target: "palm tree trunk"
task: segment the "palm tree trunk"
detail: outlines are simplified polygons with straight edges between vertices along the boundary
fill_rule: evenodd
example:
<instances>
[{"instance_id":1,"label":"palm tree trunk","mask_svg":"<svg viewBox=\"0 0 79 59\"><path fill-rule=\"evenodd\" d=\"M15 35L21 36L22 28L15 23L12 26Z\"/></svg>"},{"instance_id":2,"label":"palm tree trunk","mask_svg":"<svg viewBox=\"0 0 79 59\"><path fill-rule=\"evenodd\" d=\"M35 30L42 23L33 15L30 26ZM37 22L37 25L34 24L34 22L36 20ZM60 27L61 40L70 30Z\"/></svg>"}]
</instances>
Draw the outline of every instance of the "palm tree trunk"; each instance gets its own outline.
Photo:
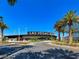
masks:
<instances>
[{"instance_id":1,"label":"palm tree trunk","mask_svg":"<svg viewBox=\"0 0 79 59\"><path fill-rule=\"evenodd\" d=\"M69 26L69 44L72 44L73 40L72 35L71 26Z\"/></svg>"},{"instance_id":2,"label":"palm tree trunk","mask_svg":"<svg viewBox=\"0 0 79 59\"><path fill-rule=\"evenodd\" d=\"M58 41L60 41L60 30L58 33Z\"/></svg>"},{"instance_id":3,"label":"palm tree trunk","mask_svg":"<svg viewBox=\"0 0 79 59\"><path fill-rule=\"evenodd\" d=\"M64 36L64 31L63 33L63 38Z\"/></svg>"},{"instance_id":4,"label":"palm tree trunk","mask_svg":"<svg viewBox=\"0 0 79 59\"><path fill-rule=\"evenodd\" d=\"M2 42L4 37L3 34L3 29L1 29L1 32Z\"/></svg>"},{"instance_id":5,"label":"palm tree trunk","mask_svg":"<svg viewBox=\"0 0 79 59\"><path fill-rule=\"evenodd\" d=\"M1 28L0 29L0 43L2 41L2 37Z\"/></svg>"},{"instance_id":6,"label":"palm tree trunk","mask_svg":"<svg viewBox=\"0 0 79 59\"><path fill-rule=\"evenodd\" d=\"M70 33L71 27L69 24L69 36L70 38Z\"/></svg>"},{"instance_id":7,"label":"palm tree trunk","mask_svg":"<svg viewBox=\"0 0 79 59\"><path fill-rule=\"evenodd\" d=\"M63 36L62 37L62 41L64 38L64 32L62 32Z\"/></svg>"}]
</instances>

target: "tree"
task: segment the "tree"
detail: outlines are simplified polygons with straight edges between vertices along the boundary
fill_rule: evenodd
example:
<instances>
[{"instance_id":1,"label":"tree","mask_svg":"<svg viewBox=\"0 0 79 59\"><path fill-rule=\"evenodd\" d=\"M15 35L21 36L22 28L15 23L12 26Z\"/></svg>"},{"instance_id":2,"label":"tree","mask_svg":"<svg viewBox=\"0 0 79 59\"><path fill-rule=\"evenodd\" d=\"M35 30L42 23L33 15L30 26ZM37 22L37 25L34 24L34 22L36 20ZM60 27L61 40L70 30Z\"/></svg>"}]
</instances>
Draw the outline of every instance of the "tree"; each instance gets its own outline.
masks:
<instances>
[{"instance_id":1,"label":"tree","mask_svg":"<svg viewBox=\"0 0 79 59\"><path fill-rule=\"evenodd\" d=\"M61 38L60 37L61 25L61 23L60 22L56 22L55 26L53 27L57 30L55 31L58 31L58 40L59 42Z\"/></svg>"},{"instance_id":2,"label":"tree","mask_svg":"<svg viewBox=\"0 0 79 59\"><path fill-rule=\"evenodd\" d=\"M1 31L2 41L4 38L4 30L8 28L6 24L3 24L1 27Z\"/></svg>"},{"instance_id":3,"label":"tree","mask_svg":"<svg viewBox=\"0 0 79 59\"><path fill-rule=\"evenodd\" d=\"M72 35L72 29L71 31L72 27L71 27L73 24L73 22L76 22L76 16L75 11L71 11L73 10L70 11L65 15L64 20L66 20L66 22L69 28L69 43L71 44L73 40Z\"/></svg>"},{"instance_id":4,"label":"tree","mask_svg":"<svg viewBox=\"0 0 79 59\"><path fill-rule=\"evenodd\" d=\"M77 16L75 11L69 10L71 11L66 12L68 13L64 16L65 17L61 19L63 20L57 21L59 22L55 24L55 29L60 33L61 32L62 32L64 37L64 32L68 32L69 34L69 44L72 44L73 40L73 33L78 32L76 31L79 31L74 28L74 24L78 23L79 25L79 17ZM67 28L66 29L66 27L67 27ZM60 35L61 34L59 34L59 35ZM59 37L59 39L60 39L60 38Z\"/></svg>"},{"instance_id":5,"label":"tree","mask_svg":"<svg viewBox=\"0 0 79 59\"><path fill-rule=\"evenodd\" d=\"M64 37L65 28L64 30L64 28L66 25L66 20L61 19L60 21L56 22L55 26L53 27L57 30L55 31L58 31L58 39L60 42L60 32L64 33L63 34Z\"/></svg>"},{"instance_id":6,"label":"tree","mask_svg":"<svg viewBox=\"0 0 79 59\"><path fill-rule=\"evenodd\" d=\"M3 17L0 17L0 26L1 36L0 40L1 38L0 42L1 41L4 39L4 35L3 34L4 30L8 28L6 24L4 24L4 22L2 20Z\"/></svg>"},{"instance_id":7,"label":"tree","mask_svg":"<svg viewBox=\"0 0 79 59\"><path fill-rule=\"evenodd\" d=\"M1 38L0 38L2 42L3 38L3 33L4 31L7 27L6 23L5 25L4 22L3 23L2 18L4 17L0 16L0 26L1 34ZM8 5L14 6L16 2L16 0L8 0L6 1L10 4Z\"/></svg>"}]
</instances>

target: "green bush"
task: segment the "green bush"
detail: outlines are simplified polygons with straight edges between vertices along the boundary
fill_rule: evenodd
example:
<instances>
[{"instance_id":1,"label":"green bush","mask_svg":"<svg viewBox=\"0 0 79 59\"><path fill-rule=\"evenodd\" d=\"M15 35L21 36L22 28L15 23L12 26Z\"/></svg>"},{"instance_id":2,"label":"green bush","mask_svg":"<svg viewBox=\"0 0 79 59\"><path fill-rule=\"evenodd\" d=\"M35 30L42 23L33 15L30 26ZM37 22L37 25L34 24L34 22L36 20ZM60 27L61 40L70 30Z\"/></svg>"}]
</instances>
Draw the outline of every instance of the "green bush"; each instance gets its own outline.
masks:
<instances>
[{"instance_id":1,"label":"green bush","mask_svg":"<svg viewBox=\"0 0 79 59\"><path fill-rule=\"evenodd\" d=\"M37 42L41 40L34 38L29 39L30 42Z\"/></svg>"}]
</instances>

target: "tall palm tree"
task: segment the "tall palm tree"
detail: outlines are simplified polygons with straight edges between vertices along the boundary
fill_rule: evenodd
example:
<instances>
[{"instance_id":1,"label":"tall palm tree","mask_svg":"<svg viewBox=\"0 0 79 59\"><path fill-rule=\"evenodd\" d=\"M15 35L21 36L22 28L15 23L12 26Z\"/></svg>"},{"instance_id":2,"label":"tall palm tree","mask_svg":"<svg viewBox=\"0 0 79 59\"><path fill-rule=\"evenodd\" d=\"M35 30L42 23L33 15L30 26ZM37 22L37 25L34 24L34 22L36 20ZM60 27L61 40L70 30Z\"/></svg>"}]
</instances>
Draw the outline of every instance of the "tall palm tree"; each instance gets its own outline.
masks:
<instances>
[{"instance_id":1,"label":"tall palm tree","mask_svg":"<svg viewBox=\"0 0 79 59\"><path fill-rule=\"evenodd\" d=\"M3 17L0 16L0 23L1 35L1 42L3 39L3 35L4 29L8 28L7 27L6 24L3 23L2 20ZM6 1L10 4L8 5L14 6L16 2L16 0L8 0Z\"/></svg>"},{"instance_id":2,"label":"tall palm tree","mask_svg":"<svg viewBox=\"0 0 79 59\"><path fill-rule=\"evenodd\" d=\"M60 38L61 26L62 24L60 22L56 22L55 26L53 27L57 30L55 31L58 31L58 40L59 42L61 38Z\"/></svg>"},{"instance_id":3,"label":"tall palm tree","mask_svg":"<svg viewBox=\"0 0 79 59\"><path fill-rule=\"evenodd\" d=\"M2 20L3 17L0 16L0 26L1 36L0 40L1 39L0 41L2 41L4 37L3 33L5 29L7 29L8 28L6 24L4 24L4 22Z\"/></svg>"},{"instance_id":4,"label":"tall palm tree","mask_svg":"<svg viewBox=\"0 0 79 59\"><path fill-rule=\"evenodd\" d=\"M0 40L1 38L0 42L1 41L4 39L4 34L3 36L4 30L8 28L6 24L3 23L5 22L0 21L0 26L1 36Z\"/></svg>"},{"instance_id":5,"label":"tall palm tree","mask_svg":"<svg viewBox=\"0 0 79 59\"><path fill-rule=\"evenodd\" d=\"M63 36L64 36L64 29L62 28L67 26L67 30L66 28L65 32L67 32L69 33L69 43L70 45L73 41L73 35L72 34L76 31L74 30L73 29L73 24L75 23L79 23L79 18L76 14L75 11L70 10L69 13L68 11L64 18L56 23L54 27L55 27L55 28L59 33L58 37L59 35L59 40L60 38L60 32L63 32Z\"/></svg>"},{"instance_id":6,"label":"tall palm tree","mask_svg":"<svg viewBox=\"0 0 79 59\"><path fill-rule=\"evenodd\" d=\"M2 24L1 28L1 32L2 40L4 39L4 30L8 28L6 24Z\"/></svg>"},{"instance_id":7,"label":"tall palm tree","mask_svg":"<svg viewBox=\"0 0 79 59\"><path fill-rule=\"evenodd\" d=\"M66 22L69 28L69 43L71 44L73 40L72 41L73 37L72 39L72 33L71 26L73 25L73 21L74 23L76 19L76 15L75 12L71 10L72 11L70 11L65 15L64 20L66 20Z\"/></svg>"}]
</instances>

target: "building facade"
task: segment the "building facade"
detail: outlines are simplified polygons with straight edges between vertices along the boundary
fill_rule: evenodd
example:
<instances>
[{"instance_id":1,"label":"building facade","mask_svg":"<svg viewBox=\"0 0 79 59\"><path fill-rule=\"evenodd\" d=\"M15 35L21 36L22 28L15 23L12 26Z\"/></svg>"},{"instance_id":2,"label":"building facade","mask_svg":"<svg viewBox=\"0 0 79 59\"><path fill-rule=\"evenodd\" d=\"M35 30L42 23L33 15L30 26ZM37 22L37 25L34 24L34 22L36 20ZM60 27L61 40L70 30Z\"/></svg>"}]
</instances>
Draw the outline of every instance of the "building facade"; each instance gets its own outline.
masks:
<instances>
[{"instance_id":1,"label":"building facade","mask_svg":"<svg viewBox=\"0 0 79 59\"><path fill-rule=\"evenodd\" d=\"M21 35L13 35L5 36L6 40L16 41L20 41L33 39L43 40L47 40L56 39L56 36L49 32L27 32L27 34Z\"/></svg>"}]
</instances>

